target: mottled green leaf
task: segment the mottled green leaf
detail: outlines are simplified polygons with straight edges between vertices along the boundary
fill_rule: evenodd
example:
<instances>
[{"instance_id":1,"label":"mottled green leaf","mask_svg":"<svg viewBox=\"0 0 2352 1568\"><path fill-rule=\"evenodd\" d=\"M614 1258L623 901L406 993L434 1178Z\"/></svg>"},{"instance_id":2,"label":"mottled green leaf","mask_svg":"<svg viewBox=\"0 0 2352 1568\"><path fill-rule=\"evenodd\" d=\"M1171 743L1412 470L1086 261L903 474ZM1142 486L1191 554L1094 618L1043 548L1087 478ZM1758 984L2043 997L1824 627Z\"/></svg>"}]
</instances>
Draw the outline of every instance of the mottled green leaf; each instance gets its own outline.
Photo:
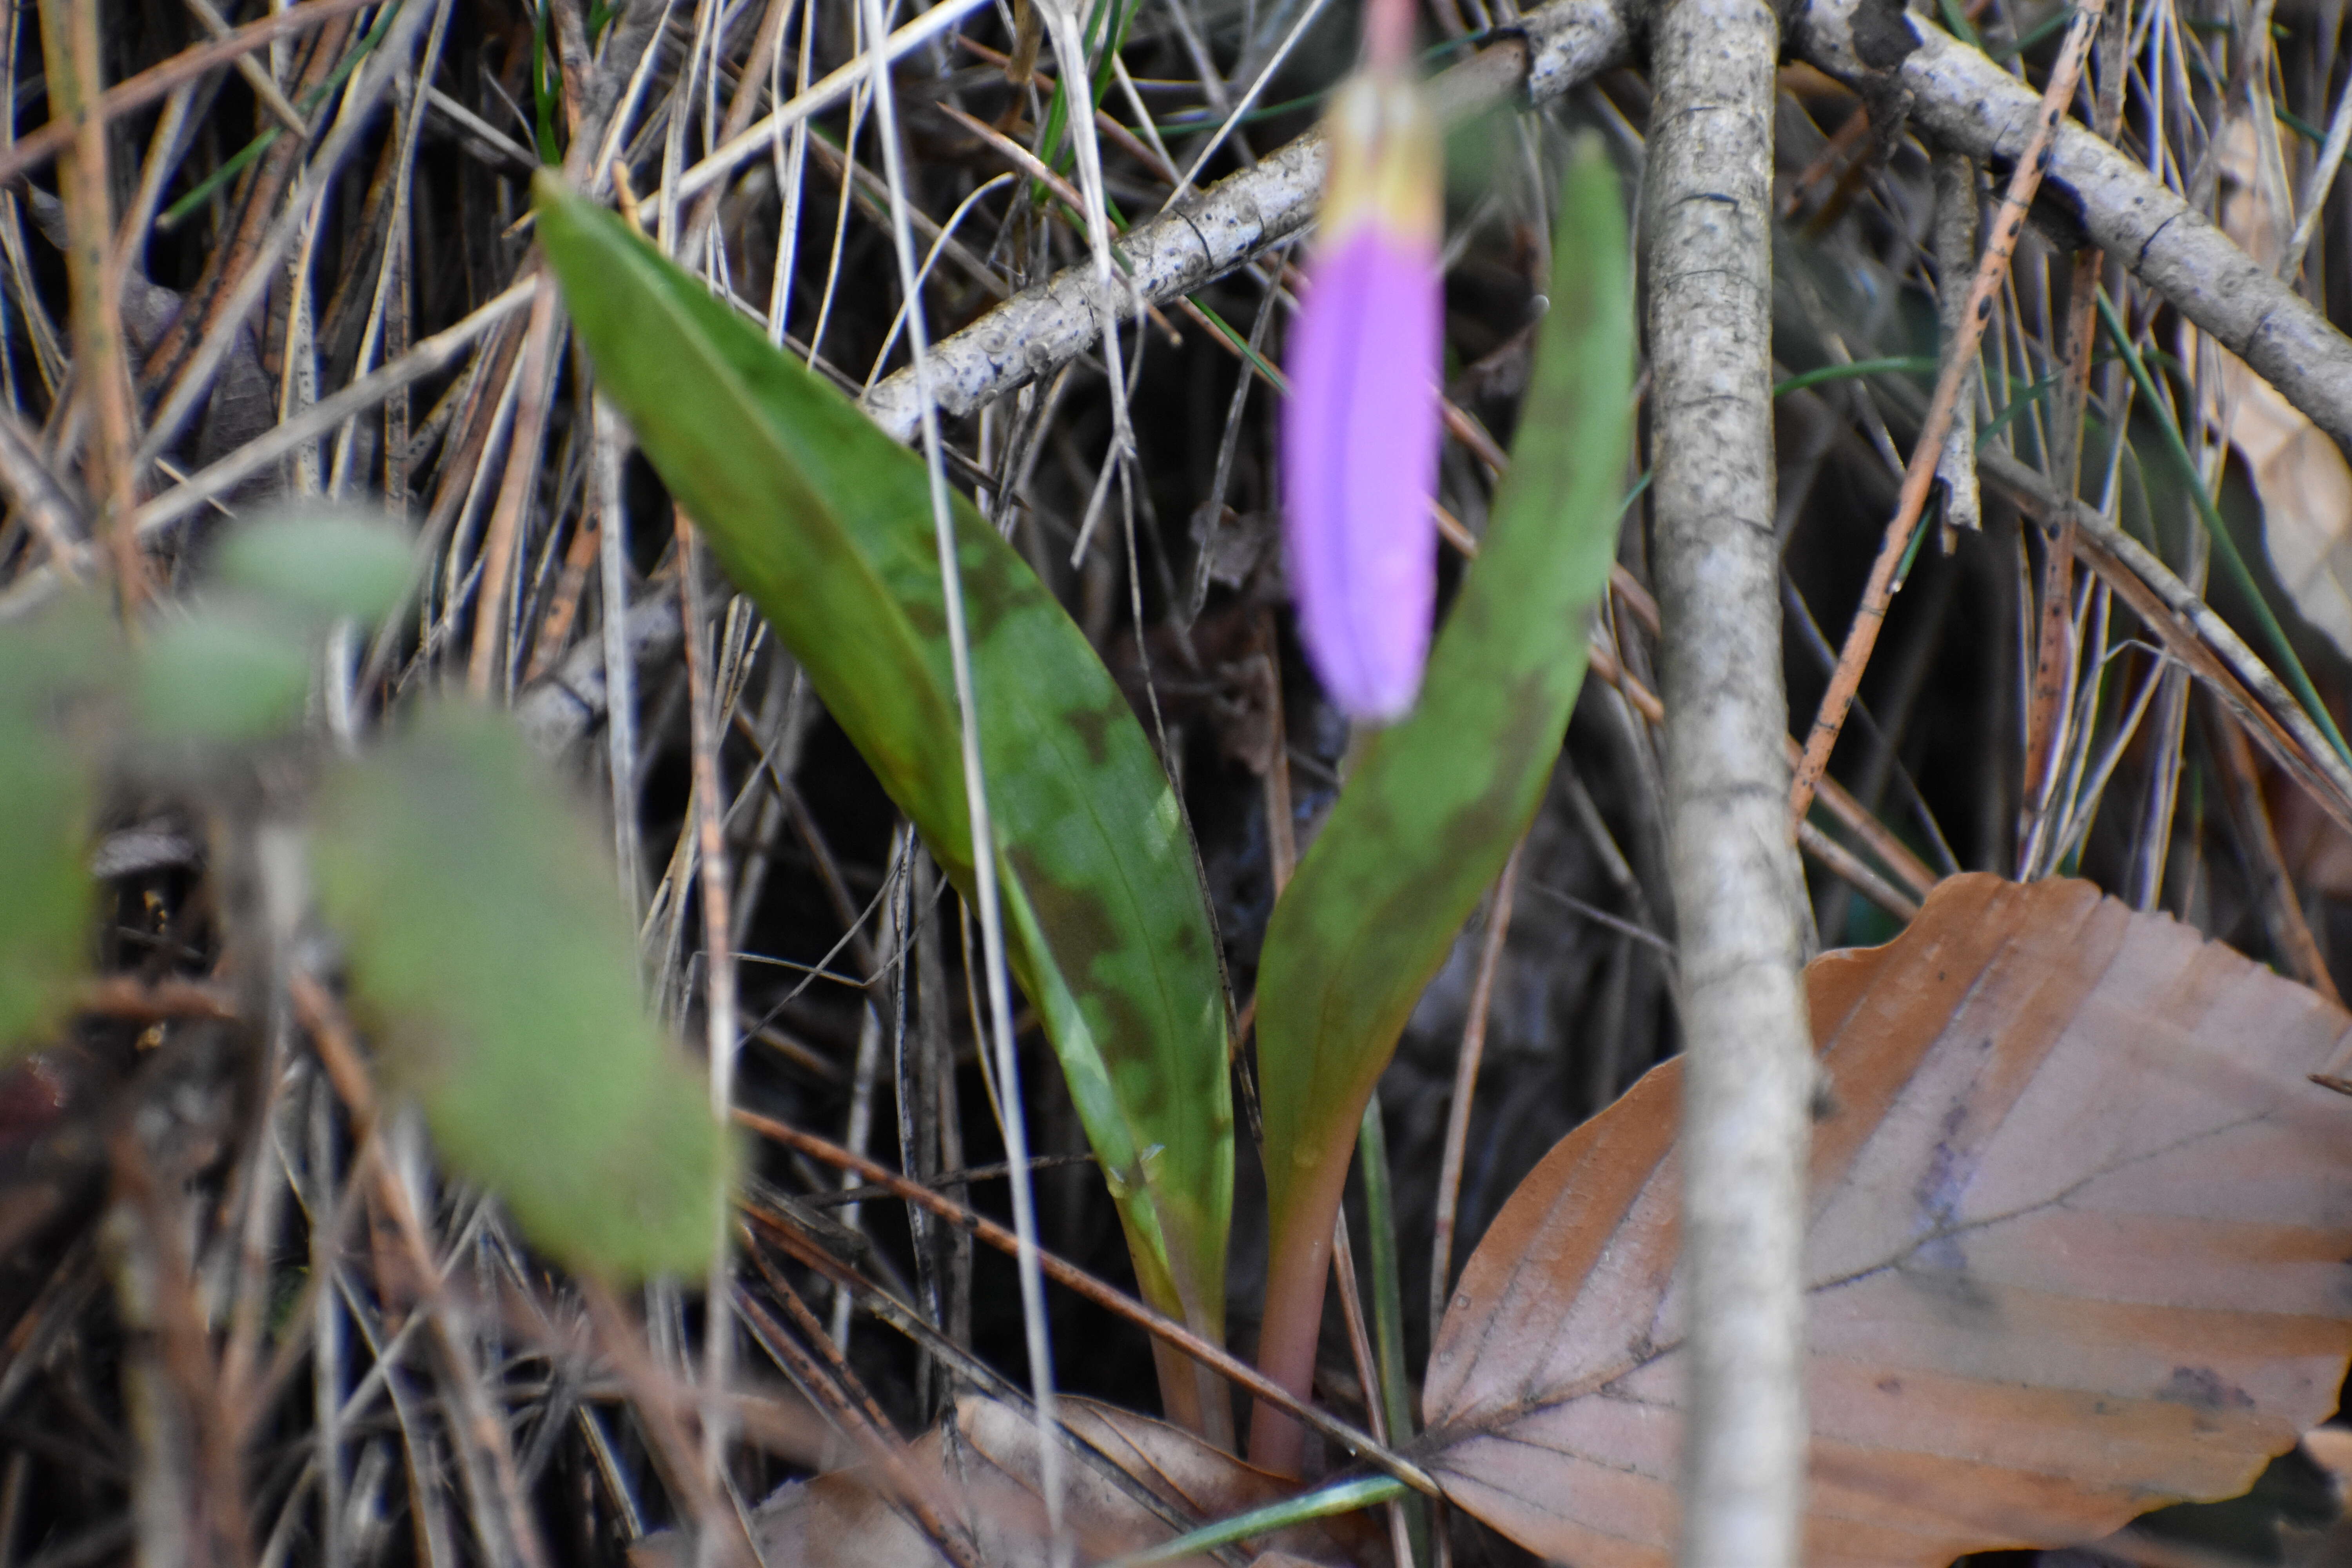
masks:
<instances>
[{"instance_id":1,"label":"mottled green leaf","mask_svg":"<svg viewBox=\"0 0 2352 1568\"><path fill-rule=\"evenodd\" d=\"M214 566L222 583L265 598L277 607L299 616L330 620L347 616L372 623L392 611L405 595L414 571L414 547L404 530L388 519L343 512L296 513L269 517L236 527L219 551Z\"/></svg>"},{"instance_id":2,"label":"mottled green leaf","mask_svg":"<svg viewBox=\"0 0 2352 1568\"><path fill-rule=\"evenodd\" d=\"M406 731L333 774L321 795L314 856L322 909L345 942L354 997L375 1029L387 1079L417 1098L449 1167L499 1194L531 1242L571 1266L620 1278L709 1267L730 1182L733 1144L713 1120L701 1078L649 1019L639 992L635 948L598 834L570 810L510 723L482 711L456 705L427 708Z\"/></svg>"},{"instance_id":3,"label":"mottled green leaf","mask_svg":"<svg viewBox=\"0 0 2352 1568\"><path fill-rule=\"evenodd\" d=\"M1583 675L1590 611L1607 582L1614 550L1631 415L1634 312L1619 184L1595 139L1586 138L1572 159L1559 211L1550 300L1509 471L1480 550L1436 642L1416 710L1371 743L1273 914L1258 973L1257 1042L1274 1247L1263 1363L1273 1375L1302 1380L1311 1362L1332 1222L1361 1113L1420 993L1442 963L1458 930L1527 827L1543 793Z\"/></svg>"},{"instance_id":4,"label":"mottled green leaf","mask_svg":"<svg viewBox=\"0 0 2352 1568\"><path fill-rule=\"evenodd\" d=\"M1011 548L959 496L954 525L1015 976L1042 1014L1094 1148L1110 1179L1147 1298L1212 1333L1220 1328L1232 1157L1223 999L1203 893L1173 792L1124 699L1077 627ZM604 213L542 174L536 187L540 237L601 381L673 493L701 527L738 587L756 603L957 887L970 893L973 866L940 565L924 466L829 386Z\"/></svg>"},{"instance_id":5,"label":"mottled green leaf","mask_svg":"<svg viewBox=\"0 0 2352 1568\"><path fill-rule=\"evenodd\" d=\"M292 627L235 606L205 606L152 626L138 651L136 688L141 724L150 735L173 740L234 742L261 739L293 729L301 718L310 682L310 658L304 637Z\"/></svg>"},{"instance_id":6,"label":"mottled green leaf","mask_svg":"<svg viewBox=\"0 0 2352 1568\"><path fill-rule=\"evenodd\" d=\"M0 626L0 1062L33 1047L64 1013L89 965L94 885L86 864L96 786L88 760L70 730L75 711L112 670L116 638L96 603L76 601L26 624Z\"/></svg>"}]
</instances>

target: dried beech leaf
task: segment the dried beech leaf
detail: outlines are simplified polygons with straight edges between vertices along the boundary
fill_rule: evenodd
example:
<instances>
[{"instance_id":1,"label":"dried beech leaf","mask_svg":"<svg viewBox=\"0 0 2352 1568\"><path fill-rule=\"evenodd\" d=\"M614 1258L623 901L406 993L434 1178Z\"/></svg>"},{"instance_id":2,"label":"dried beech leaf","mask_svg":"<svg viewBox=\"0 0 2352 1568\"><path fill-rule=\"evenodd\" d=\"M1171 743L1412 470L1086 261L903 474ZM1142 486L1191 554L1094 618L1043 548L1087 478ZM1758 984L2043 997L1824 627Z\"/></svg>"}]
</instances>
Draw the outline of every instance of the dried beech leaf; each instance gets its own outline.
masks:
<instances>
[{"instance_id":1,"label":"dried beech leaf","mask_svg":"<svg viewBox=\"0 0 2352 1568\"><path fill-rule=\"evenodd\" d=\"M941 1434L934 1431L905 1450L910 1467L949 1501L941 1511L964 1522L982 1563L1012 1563L1048 1561L1035 1431L1027 1415L1000 1402L974 1396L958 1403L959 1452L949 1461ZM753 1510L752 1527L762 1561L804 1568L940 1568L944 1561L919 1530L878 1489L869 1470L858 1467L786 1485ZM1074 1434L1171 1507L1202 1523L1279 1500L1297 1491L1297 1484L1257 1470L1175 1426L1094 1401L1066 1397L1059 1403L1063 1422ZM1100 1470L1065 1451L1066 1516L1077 1537L1081 1561L1092 1561L1166 1542L1177 1532ZM1322 1520L1278 1532L1263 1545L1283 1564L1372 1563L1385 1561L1382 1536L1360 1515ZM683 1560L674 1533L650 1538L632 1553L633 1568L666 1568Z\"/></svg>"},{"instance_id":2,"label":"dried beech leaf","mask_svg":"<svg viewBox=\"0 0 2352 1568\"><path fill-rule=\"evenodd\" d=\"M2263 542L2273 573L2302 617L2328 637L2338 650L2352 658L2352 469L2331 437L2235 357L2217 350L2222 360L2222 384L2231 412L2229 439L2244 461L2262 509Z\"/></svg>"},{"instance_id":3,"label":"dried beech leaf","mask_svg":"<svg viewBox=\"0 0 2352 1568\"><path fill-rule=\"evenodd\" d=\"M1971 875L1942 883L1904 935L1884 948L1827 955L1808 970L1810 1002L1835 1105L1814 1131L1809 1248L1812 1476L1805 1561L1811 1565L1939 1565L1973 1550L2090 1541L2166 1502L2232 1496L2336 1405L2352 1338L2352 1103L2307 1079L2352 1029L2352 1016L2168 918L2136 914L2082 881L2018 885ZM1591 1568L1666 1563L1675 1530L1685 1303L1675 1284L1679 1063L1667 1062L1554 1150L1515 1194L1470 1261L1444 1320L1426 1380L1424 1461L1459 1505L1536 1551Z\"/></svg>"},{"instance_id":4,"label":"dried beech leaf","mask_svg":"<svg viewBox=\"0 0 2352 1568\"><path fill-rule=\"evenodd\" d=\"M2236 356L2214 345L2221 368L2220 400L2228 418L2227 438L2244 462L2262 510L2263 542L2273 574L2305 620L2328 637L2338 650L2352 658L2352 468L2335 441ZM2225 189L2221 206L2221 227L2263 265L2275 268L2283 256L2287 228L2280 202L2276 125L2265 123L2258 133L2255 115L2243 110L2230 116L2214 142Z\"/></svg>"}]
</instances>

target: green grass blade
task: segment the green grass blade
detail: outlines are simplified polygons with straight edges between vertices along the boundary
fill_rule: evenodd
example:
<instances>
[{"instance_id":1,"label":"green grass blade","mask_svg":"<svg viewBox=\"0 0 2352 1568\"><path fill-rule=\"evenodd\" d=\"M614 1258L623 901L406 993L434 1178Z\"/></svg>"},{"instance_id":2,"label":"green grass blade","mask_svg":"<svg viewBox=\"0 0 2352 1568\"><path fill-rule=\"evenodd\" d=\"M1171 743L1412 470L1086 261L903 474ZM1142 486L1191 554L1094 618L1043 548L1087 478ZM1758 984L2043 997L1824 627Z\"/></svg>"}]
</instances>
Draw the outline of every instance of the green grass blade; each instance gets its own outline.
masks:
<instances>
[{"instance_id":1,"label":"green grass blade","mask_svg":"<svg viewBox=\"0 0 2352 1568\"><path fill-rule=\"evenodd\" d=\"M334 773L323 792L313 853L322 908L346 943L354 999L375 1033L389 1081L417 1097L440 1151L452 1168L499 1194L532 1243L572 1267L625 1279L661 1272L692 1275L709 1268L730 1184L732 1140L712 1119L702 1077L650 1020L639 993L634 936L612 893L610 865L587 821L557 808L558 783L544 774L514 726L499 716L453 706L428 709L404 732Z\"/></svg>"},{"instance_id":2,"label":"green grass blade","mask_svg":"<svg viewBox=\"0 0 2352 1568\"><path fill-rule=\"evenodd\" d=\"M1233 1160L1224 1004L1205 899L1176 798L1132 711L1084 636L1017 555L960 496L955 519L986 770L1015 977L1039 1010L1118 1206L1147 1299L1202 1331L1221 1332ZM940 571L924 467L849 403L606 214L543 175L537 185L540 235L604 389L630 420L646 454L709 541L737 586L756 602L835 716L958 887L970 894L973 868ZM1189 1408L1171 1389L1171 1415Z\"/></svg>"},{"instance_id":3,"label":"green grass blade","mask_svg":"<svg viewBox=\"0 0 2352 1568\"><path fill-rule=\"evenodd\" d=\"M1415 1427L1412 1386L1406 1365L1397 1220L1381 1108L1376 1094L1366 1105L1359 1134L1357 1157L1363 1188L1379 1391L1391 1447L1409 1447ZM1402 1498L1411 1561L1399 1568L1432 1563L1429 1507L1422 1497Z\"/></svg>"},{"instance_id":4,"label":"green grass blade","mask_svg":"<svg viewBox=\"0 0 2352 1568\"><path fill-rule=\"evenodd\" d=\"M1363 1110L1415 1001L1533 816L1583 678L1589 610L1605 586L1614 552L1631 416L1634 310L1618 180L1594 138L1574 153L1562 196L1550 300L1512 466L1484 542L1433 650L1416 711L1374 741L1273 914L1259 971L1257 1029L1274 1258L1261 1363L1276 1379L1302 1391L1312 1361L1331 1225ZM1286 1468L1277 1440L1254 1456L1272 1468Z\"/></svg>"},{"instance_id":5,"label":"green grass blade","mask_svg":"<svg viewBox=\"0 0 2352 1568\"><path fill-rule=\"evenodd\" d=\"M1208 1524L1154 1548L1124 1555L1103 1564L1101 1568L1151 1568L1155 1565L1185 1562L1214 1549L1337 1514L1351 1512L1397 1498L1407 1490L1402 1482L1386 1476L1353 1478L1327 1484L1307 1493Z\"/></svg>"},{"instance_id":6,"label":"green grass blade","mask_svg":"<svg viewBox=\"0 0 2352 1568\"><path fill-rule=\"evenodd\" d=\"M1928 356L1899 356L1871 359L1822 366L1790 377L1776 384L1772 390L1775 397L1835 381L1882 374L1901 374L1932 376L1939 370L1939 361Z\"/></svg>"}]
</instances>

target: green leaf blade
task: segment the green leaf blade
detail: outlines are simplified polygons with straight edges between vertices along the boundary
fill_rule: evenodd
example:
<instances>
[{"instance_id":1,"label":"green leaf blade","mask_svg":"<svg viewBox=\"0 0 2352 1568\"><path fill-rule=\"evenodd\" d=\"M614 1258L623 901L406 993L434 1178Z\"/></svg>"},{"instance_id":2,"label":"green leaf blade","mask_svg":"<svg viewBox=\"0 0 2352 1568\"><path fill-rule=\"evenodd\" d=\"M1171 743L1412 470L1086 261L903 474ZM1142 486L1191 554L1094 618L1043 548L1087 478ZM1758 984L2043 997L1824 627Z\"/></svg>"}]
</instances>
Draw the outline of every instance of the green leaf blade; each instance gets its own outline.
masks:
<instances>
[{"instance_id":1,"label":"green leaf blade","mask_svg":"<svg viewBox=\"0 0 2352 1568\"><path fill-rule=\"evenodd\" d=\"M114 667L115 637L95 603L76 603L24 626L0 627L0 1064L30 1050L68 1010L76 987L90 968L96 890L87 862L90 820L98 787L91 767L70 731L69 710L79 700L102 689Z\"/></svg>"},{"instance_id":2,"label":"green leaf blade","mask_svg":"<svg viewBox=\"0 0 2352 1568\"><path fill-rule=\"evenodd\" d=\"M227 743L261 740L288 731L299 721L310 686L310 661L301 638L292 629L241 609L215 606L166 620L152 630L137 656L137 703L146 732L160 740Z\"/></svg>"},{"instance_id":3,"label":"green leaf blade","mask_svg":"<svg viewBox=\"0 0 2352 1568\"><path fill-rule=\"evenodd\" d=\"M92 890L83 855L89 784L65 749L19 715L0 710L0 798L9 802L5 831L0 831L0 886L10 890L0 901L0 1061L10 1059L56 1019L73 982L86 970Z\"/></svg>"},{"instance_id":4,"label":"green leaf blade","mask_svg":"<svg viewBox=\"0 0 2352 1568\"><path fill-rule=\"evenodd\" d=\"M615 900L599 837L571 813L549 809L557 790L509 724L454 705L426 710L409 731L339 772L324 790L314 853L322 907L347 942L354 996L379 1033L389 1080L419 1099L437 1145L453 1168L499 1194L533 1243L572 1266L618 1278L703 1271L712 1258L733 1167L732 1142L713 1121L701 1079L644 1013L634 940Z\"/></svg>"},{"instance_id":5,"label":"green leaf blade","mask_svg":"<svg viewBox=\"0 0 2352 1568\"><path fill-rule=\"evenodd\" d=\"M1039 1007L1119 1207L1148 1297L1199 1329L1221 1333L1233 1150L1223 994L1206 901L1172 790L1125 700L1078 628L1009 546L958 496L956 544L1015 979ZM605 392L627 416L646 455L740 588L755 602L957 887L971 895L973 863L941 576L924 467L845 399L604 213L543 175L536 188L541 237Z\"/></svg>"},{"instance_id":6,"label":"green leaf blade","mask_svg":"<svg viewBox=\"0 0 2352 1568\"><path fill-rule=\"evenodd\" d=\"M237 526L222 546L215 567L225 584L257 595L293 617L326 621L346 616L372 624L391 612L405 595L415 573L415 548L405 531L391 521L345 511L285 512Z\"/></svg>"},{"instance_id":7,"label":"green leaf blade","mask_svg":"<svg viewBox=\"0 0 2352 1568\"><path fill-rule=\"evenodd\" d=\"M1263 1363L1276 1377L1297 1382L1311 1365L1328 1238L1361 1114L1414 1004L1529 822L1545 787L1584 672L1589 611L1605 587L1614 551L1631 416L1633 341L1633 293L1618 181L1594 141L1585 141L1571 162L1559 214L1551 297L1512 465L1486 538L1433 651L1419 707L1370 747L1272 916L1259 971L1258 1050L1275 1258Z\"/></svg>"}]
</instances>

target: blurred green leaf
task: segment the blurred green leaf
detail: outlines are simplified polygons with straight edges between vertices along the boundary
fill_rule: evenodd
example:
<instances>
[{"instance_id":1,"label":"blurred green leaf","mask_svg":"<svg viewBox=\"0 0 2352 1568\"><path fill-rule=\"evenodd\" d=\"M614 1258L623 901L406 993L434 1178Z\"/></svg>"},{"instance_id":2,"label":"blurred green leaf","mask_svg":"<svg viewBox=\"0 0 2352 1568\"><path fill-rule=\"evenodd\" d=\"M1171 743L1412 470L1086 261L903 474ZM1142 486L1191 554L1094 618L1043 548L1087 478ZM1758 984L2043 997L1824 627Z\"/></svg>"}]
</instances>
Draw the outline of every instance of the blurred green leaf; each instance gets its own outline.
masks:
<instances>
[{"instance_id":1,"label":"blurred green leaf","mask_svg":"<svg viewBox=\"0 0 2352 1568\"><path fill-rule=\"evenodd\" d=\"M1550 298L1510 468L1479 552L1435 644L1417 709L1372 742L1273 914L1258 972L1257 1047L1273 1235L1264 1366L1281 1378L1285 1324L1312 1354L1333 1220L1362 1112L1415 1002L1531 819L1548 782L1585 668L1590 610L1605 586L1614 554L1631 421L1634 310L1619 184L1595 137L1584 137L1571 160L1559 211Z\"/></svg>"},{"instance_id":2,"label":"blurred green leaf","mask_svg":"<svg viewBox=\"0 0 2352 1568\"><path fill-rule=\"evenodd\" d=\"M1111 1183L1147 1300L1203 1331L1221 1333L1233 1160L1223 996L1203 892L1174 794L1125 700L1078 628L1010 547L959 496L954 520L1014 975L1043 1016L1089 1137ZM535 188L540 236L604 388L630 419L646 456L813 680L817 691L960 889L971 894L973 865L940 567L925 468L843 397L604 212L543 173ZM1169 1387L1172 1415L1186 1420L1185 1391Z\"/></svg>"},{"instance_id":3,"label":"blurred green leaf","mask_svg":"<svg viewBox=\"0 0 2352 1568\"><path fill-rule=\"evenodd\" d=\"M701 1079L647 1016L639 991L635 941L615 899L601 837L570 810L509 722L455 703L426 709L409 730L333 774L321 795L314 855L323 911L346 941L354 996L377 1032L388 1079L418 1098L441 1153L452 1168L500 1195L532 1243L572 1267L623 1278L708 1268L732 1167L732 1142L713 1121Z\"/></svg>"},{"instance_id":4,"label":"blurred green leaf","mask_svg":"<svg viewBox=\"0 0 2352 1568\"><path fill-rule=\"evenodd\" d=\"M152 626L137 654L136 689L141 721L147 733L163 739L215 742L253 741L291 730L300 721L310 684L310 658L303 638L292 629L236 608L212 605Z\"/></svg>"},{"instance_id":5,"label":"blurred green leaf","mask_svg":"<svg viewBox=\"0 0 2352 1568\"><path fill-rule=\"evenodd\" d=\"M263 597L275 605L306 617L330 620L346 616L371 623L392 612L405 595L414 571L414 546L405 531L391 520L345 513L289 513L237 526L218 552L215 568L223 583Z\"/></svg>"},{"instance_id":6,"label":"blurred green leaf","mask_svg":"<svg viewBox=\"0 0 2352 1568\"><path fill-rule=\"evenodd\" d=\"M29 1050L68 1007L75 987L89 968L95 886L88 869L89 833L97 787L86 758L68 729L73 705L106 682L112 670L117 639L96 602L75 601L24 624L0 626L0 1063Z\"/></svg>"}]
</instances>

